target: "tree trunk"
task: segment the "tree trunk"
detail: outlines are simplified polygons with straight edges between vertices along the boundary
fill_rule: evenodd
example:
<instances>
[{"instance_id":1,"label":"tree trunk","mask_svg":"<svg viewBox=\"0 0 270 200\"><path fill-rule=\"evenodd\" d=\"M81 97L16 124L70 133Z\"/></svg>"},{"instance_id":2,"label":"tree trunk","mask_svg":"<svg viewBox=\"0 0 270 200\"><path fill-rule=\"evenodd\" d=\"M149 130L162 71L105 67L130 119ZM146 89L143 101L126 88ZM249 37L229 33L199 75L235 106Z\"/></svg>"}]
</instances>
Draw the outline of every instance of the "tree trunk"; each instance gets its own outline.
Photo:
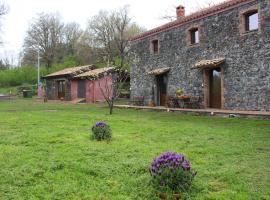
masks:
<instances>
[{"instance_id":1,"label":"tree trunk","mask_svg":"<svg viewBox=\"0 0 270 200\"><path fill-rule=\"evenodd\" d=\"M111 116L113 112L114 99L112 99L108 102L110 102L109 105L109 112Z\"/></svg>"}]
</instances>

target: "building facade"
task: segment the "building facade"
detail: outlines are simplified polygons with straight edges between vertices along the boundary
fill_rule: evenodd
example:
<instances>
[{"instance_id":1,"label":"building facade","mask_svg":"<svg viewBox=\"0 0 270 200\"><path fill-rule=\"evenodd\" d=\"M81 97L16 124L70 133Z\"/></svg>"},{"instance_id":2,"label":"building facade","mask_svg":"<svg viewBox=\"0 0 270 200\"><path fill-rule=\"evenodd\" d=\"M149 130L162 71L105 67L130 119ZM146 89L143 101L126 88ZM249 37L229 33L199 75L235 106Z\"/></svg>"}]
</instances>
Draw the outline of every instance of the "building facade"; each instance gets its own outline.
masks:
<instances>
[{"instance_id":1,"label":"building facade","mask_svg":"<svg viewBox=\"0 0 270 200\"><path fill-rule=\"evenodd\" d=\"M133 64L131 70L131 98L144 97L144 104L147 105L151 102L155 102L156 105L161 106L166 105L166 98L170 96L175 96L178 89L182 89L186 95L201 97L204 108L212 108L246 110L255 110L270 111L270 0L231 0L187 16L185 16L185 11L183 6L179 6L176 11L178 19L162 26L146 32L131 39L131 44Z\"/></svg>"},{"instance_id":2,"label":"building facade","mask_svg":"<svg viewBox=\"0 0 270 200\"><path fill-rule=\"evenodd\" d=\"M108 67L104 68L100 68L89 71L75 76L71 82L71 96L72 100L81 99L85 99L86 104L87 103L92 103L105 101L105 97L109 97L113 95L113 78L114 68L112 67Z\"/></svg>"},{"instance_id":3,"label":"building facade","mask_svg":"<svg viewBox=\"0 0 270 200\"><path fill-rule=\"evenodd\" d=\"M43 78L46 80L46 95L49 100L54 100L77 101L89 103L94 103L98 101L105 101L104 95L102 93L103 90L107 95L112 95L113 85L113 78L114 67L98 68L92 64L88 66L84 66L65 69L48 75Z\"/></svg>"}]
</instances>

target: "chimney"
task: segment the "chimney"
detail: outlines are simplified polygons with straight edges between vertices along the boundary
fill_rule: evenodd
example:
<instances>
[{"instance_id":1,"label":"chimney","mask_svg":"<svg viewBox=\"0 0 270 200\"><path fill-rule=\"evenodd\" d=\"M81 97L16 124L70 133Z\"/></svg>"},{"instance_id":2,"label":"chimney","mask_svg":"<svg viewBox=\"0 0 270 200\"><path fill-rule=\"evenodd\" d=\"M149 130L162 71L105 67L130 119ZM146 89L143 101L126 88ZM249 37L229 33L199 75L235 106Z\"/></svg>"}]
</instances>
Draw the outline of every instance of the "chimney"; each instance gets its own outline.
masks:
<instances>
[{"instance_id":1,"label":"chimney","mask_svg":"<svg viewBox=\"0 0 270 200\"><path fill-rule=\"evenodd\" d=\"M185 17L185 7L180 5L180 7L179 5L176 9L177 20L178 19Z\"/></svg>"}]
</instances>

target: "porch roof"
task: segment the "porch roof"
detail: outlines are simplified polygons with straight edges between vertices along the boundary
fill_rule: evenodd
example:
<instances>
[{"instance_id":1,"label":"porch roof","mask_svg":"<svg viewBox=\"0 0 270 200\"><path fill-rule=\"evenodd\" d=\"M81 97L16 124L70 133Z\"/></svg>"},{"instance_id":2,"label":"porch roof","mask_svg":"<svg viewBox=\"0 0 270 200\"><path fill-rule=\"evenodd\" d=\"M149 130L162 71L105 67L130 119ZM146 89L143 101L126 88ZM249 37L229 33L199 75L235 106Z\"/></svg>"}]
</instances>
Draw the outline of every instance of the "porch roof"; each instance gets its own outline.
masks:
<instances>
[{"instance_id":1,"label":"porch roof","mask_svg":"<svg viewBox=\"0 0 270 200\"><path fill-rule=\"evenodd\" d=\"M97 67L93 65L85 65L87 66L83 66L68 68L64 69L47 75L42 78L48 78L62 76L70 76L72 77L85 72L91 70L95 69Z\"/></svg>"},{"instance_id":2,"label":"porch roof","mask_svg":"<svg viewBox=\"0 0 270 200\"><path fill-rule=\"evenodd\" d=\"M224 63L225 62L225 58L216 58L218 59L206 60L202 60L196 63L192 68L193 69L198 69L213 68Z\"/></svg>"},{"instance_id":3,"label":"porch roof","mask_svg":"<svg viewBox=\"0 0 270 200\"><path fill-rule=\"evenodd\" d=\"M148 75L160 75L166 73L170 71L170 67L165 67L163 68L154 69L154 70L148 72Z\"/></svg>"},{"instance_id":4,"label":"porch roof","mask_svg":"<svg viewBox=\"0 0 270 200\"><path fill-rule=\"evenodd\" d=\"M86 72L78 75L73 78L93 78L93 79L97 78L101 75L105 74L106 73L110 73L114 71L116 69L113 67L107 67L103 68L99 68L89 71Z\"/></svg>"}]
</instances>

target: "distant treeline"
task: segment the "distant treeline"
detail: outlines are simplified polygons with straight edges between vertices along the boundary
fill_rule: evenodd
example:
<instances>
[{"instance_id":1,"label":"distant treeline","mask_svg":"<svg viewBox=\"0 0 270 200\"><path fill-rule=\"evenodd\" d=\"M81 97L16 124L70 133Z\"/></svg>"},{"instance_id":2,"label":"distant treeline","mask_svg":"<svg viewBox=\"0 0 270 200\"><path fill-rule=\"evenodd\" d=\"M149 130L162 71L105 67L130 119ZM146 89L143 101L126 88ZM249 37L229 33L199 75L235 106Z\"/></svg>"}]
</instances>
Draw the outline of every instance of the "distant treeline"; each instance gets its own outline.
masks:
<instances>
[{"instance_id":1,"label":"distant treeline","mask_svg":"<svg viewBox=\"0 0 270 200\"><path fill-rule=\"evenodd\" d=\"M20 67L6 70L0 70L0 87L4 87L19 86L25 84L36 84L37 82L37 67L30 66L22 66L24 67ZM77 65L77 60L73 57L69 57L61 64L55 64L50 68L44 67L46 66L41 66L40 71L40 76L44 76L48 74L68 67L72 67Z\"/></svg>"},{"instance_id":2,"label":"distant treeline","mask_svg":"<svg viewBox=\"0 0 270 200\"><path fill-rule=\"evenodd\" d=\"M44 76L55 71L65 68L70 67L89 64L95 64L100 63L104 65L104 63L116 66L123 69L128 70L130 65L129 50L129 38L146 30L135 23L134 23L129 15L128 8L126 5L125 7L112 11L101 11L96 15L89 19L85 30L81 29L79 24L75 23L64 23L59 15L54 13L41 13L32 19L25 37L20 62L23 67L17 68L12 68L7 59L0 60L0 87L18 86L22 84L35 84L37 81L37 69L36 62L39 54L41 66L41 75Z\"/></svg>"}]
</instances>

